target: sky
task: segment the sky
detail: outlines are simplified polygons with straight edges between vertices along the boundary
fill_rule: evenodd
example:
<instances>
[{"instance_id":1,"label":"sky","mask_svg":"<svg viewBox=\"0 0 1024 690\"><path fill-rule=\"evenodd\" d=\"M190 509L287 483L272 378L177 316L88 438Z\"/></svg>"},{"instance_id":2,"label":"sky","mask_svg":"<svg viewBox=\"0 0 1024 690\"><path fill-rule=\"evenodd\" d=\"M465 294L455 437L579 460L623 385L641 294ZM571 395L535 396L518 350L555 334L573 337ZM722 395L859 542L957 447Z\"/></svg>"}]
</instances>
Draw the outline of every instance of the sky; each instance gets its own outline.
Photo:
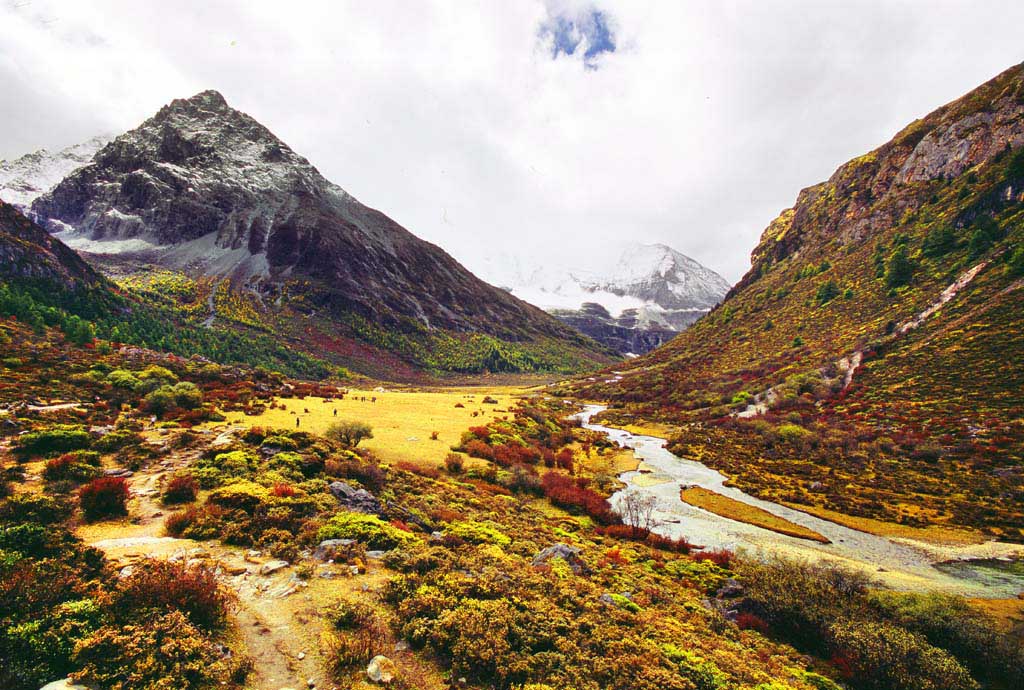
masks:
<instances>
[{"instance_id":1,"label":"sky","mask_svg":"<svg viewBox=\"0 0 1024 690\"><path fill-rule=\"evenodd\" d=\"M736 282L749 267L749 253L770 220L794 202L800 189L828 178L839 165L882 144L902 127L1024 59L1024 3L943 0L688 2L536 0L378 0L367 2L0 0L0 159L70 145L100 133L119 133L134 127L170 100L213 88L233 106L250 114L357 199L388 214L416 234L440 246L487 279L500 283L511 266L536 263L585 267L605 259L625 241L668 244Z\"/></svg>"}]
</instances>

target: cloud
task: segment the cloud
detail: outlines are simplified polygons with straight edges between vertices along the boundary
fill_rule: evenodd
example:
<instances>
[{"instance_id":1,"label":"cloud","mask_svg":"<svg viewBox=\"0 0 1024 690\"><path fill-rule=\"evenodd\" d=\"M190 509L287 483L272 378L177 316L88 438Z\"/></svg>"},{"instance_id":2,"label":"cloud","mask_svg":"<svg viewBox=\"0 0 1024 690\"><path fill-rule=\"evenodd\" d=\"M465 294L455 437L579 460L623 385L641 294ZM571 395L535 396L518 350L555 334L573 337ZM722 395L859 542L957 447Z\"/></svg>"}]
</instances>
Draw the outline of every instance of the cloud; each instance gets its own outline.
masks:
<instances>
[{"instance_id":1,"label":"cloud","mask_svg":"<svg viewBox=\"0 0 1024 690\"><path fill-rule=\"evenodd\" d=\"M133 128L167 101L214 87L233 105L254 116L346 190L496 281L510 259L540 256L581 266L624 241L665 242L736 281L763 229L806 186L827 178L838 165L888 140L900 127L1024 59L1018 33L1024 19L1024 4L861 0L855 3L742 2L528 1L509 3L452 3L445 0L287 3L234 0L198 3L33 0L31 4L0 0L0 158L83 140L97 132ZM544 33L555 17L571 19L574 32L557 52L555 32ZM593 12L599 12L614 51L602 50Z\"/></svg>"}]
</instances>

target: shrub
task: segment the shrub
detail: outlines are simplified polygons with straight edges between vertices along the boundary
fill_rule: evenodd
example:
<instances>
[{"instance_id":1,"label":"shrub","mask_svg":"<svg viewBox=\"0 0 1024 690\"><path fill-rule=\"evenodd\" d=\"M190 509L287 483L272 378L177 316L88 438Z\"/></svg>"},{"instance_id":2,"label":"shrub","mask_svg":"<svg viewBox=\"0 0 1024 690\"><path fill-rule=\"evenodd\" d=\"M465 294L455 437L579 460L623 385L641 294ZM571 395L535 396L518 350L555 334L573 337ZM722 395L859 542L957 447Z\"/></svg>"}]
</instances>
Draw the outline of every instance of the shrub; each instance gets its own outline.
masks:
<instances>
[{"instance_id":1,"label":"shrub","mask_svg":"<svg viewBox=\"0 0 1024 690\"><path fill-rule=\"evenodd\" d=\"M503 547L509 546L512 540L498 529L496 524L488 522L466 521L457 521L449 524L445 530L446 535L450 535L467 542L478 544L493 544Z\"/></svg>"},{"instance_id":2,"label":"shrub","mask_svg":"<svg viewBox=\"0 0 1024 690\"><path fill-rule=\"evenodd\" d=\"M847 660L852 682L859 688L870 690L973 690L978 686L964 667L946 652L929 645L922 637L892 625L878 622L844 621L831 626L830 631L837 653Z\"/></svg>"},{"instance_id":3,"label":"shrub","mask_svg":"<svg viewBox=\"0 0 1024 690\"><path fill-rule=\"evenodd\" d=\"M42 524L49 524L61 521L69 517L73 509L65 500L38 494L21 493L12 496L0 504L0 519L13 522L34 522Z\"/></svg>"},{"instance_id":4,"label":"shrub","mask_svg":"<svg viewBox=\"0 0 1024 690\"><path fill-rule=\"evenodd\" d=\"M731 550L720 548L718 549L706 549L697 551L690 556L697 561L709 561L720 567L725 568L729 568L734 555Z\"/></svg>"},{"instance_id":5,"label":"shrub","mask_svg":"<svg viewBox=\"0 0 1024 690\"><path fill-rule=\"evenodd\" d=\"M43 470L42 475L48 481L58 481L62 480L80 482L93 479L102 474L101 470L93 464L83 461L76 453L67 453L48 461Z\"/></svg>"},{"instance_id":6,"label":"shrub","mask_svg":"<svg viewBox=\"0 0 1024 690\"><path fill-rule=\"evenodd\" d=\"M127 515L127 503L130 493L126 479L119 477L102 477L93 480L79 489L79 497L80 505L84 513L86 520L91 521L107 518Z\"/></svg>"},{"instance_id":7,"label":"shrub","mask_svg":"<svg viewBox=\"0 0 1024 690\"><path fill-rule=\"evenodd\" d=\"M77 426L60 425L49 429L27 433L17 437L13 445L13 450L17 455L25 457L32 456L45 456L89 448L92 439L84 428Z\"/></svg>"},{"instance_id":8,"label":"shrub","mask_svg":"<svg viewBox=\"0 0 1024 690\"><path fill-rule=\"evenodd\" d=\"M462 473L464 468L464 461L463 456L457 453L451 452L445 456L445 466L448 472L453 475L458 475Z\"/></svg>"},{"instance_id":9,"label":"shrub","mask_svg":"<svg viewBox=\"0 0 1024 690\"><path fill-rule=\"evenodd\" d=\"M347 448L355 448L363 439L373 439L372 428L369 424L364 422L349 420L343 420L331 424L325 432L325 437L342 445Z\"/></svg>"},{"instance_id":10,"label":"shrub","mask_svg":"<svg viewBox=\"0 0 1024 690\"><path fill-rule=\"evenodd\" d=\"M72 676L77 681L109 690L150 689L200 690L226 684L232 676L232 668L220 645L213 643L179 611L173 611L143 623L103 627L78 646L74 659L81 669Z\"/></svg>"},{"instance_id":11,"label":"shrub","mask_svg":"<svg viewBox=\"0 0 1024 690\"><path fill-rule=\"evenodd\" d=\"M601 495L586 487L587 480L583 479L575 480L568 476L553 472L548 472L542 479L542 488L545 496L554 504L565 508L581 510L600 523L607 525L617 524L621 521L612 511L608 501Z\"/></svg>"},{"instance_id":12,"label":"shrub","mask_svg":"<svg viewBox=\"0 0 1024 690\"><path fill-rule=\"evenodd\" d=\"M416 538L410 533L395 527L375 516L358 513L345 512L334 516L317 532L319 541L330 539L354 539L372 549L387 550L416 543Z\"/></svg>"},{"instance_id":13,"label":"shrub","mask_svg":"<svg viewBox=\"0 0 1024 690\"><path fill-rule=\"evenodd\" d=\"M839 288L834 280L829 280L820 285L816 293L815 298L819 306L827 303L839 296L840 292Z\"/></svg>"},{"instance_id":14,"label":"shrub","mask_svg":"<svg viewBox=\"0 0 1024 690\"><path fill-rule=\"evenodd\" d=\"M905 245L901 244L895 249L888 262L885 273L885 282L887 287L892 288L896 288L909 284L912 278L915 269L915 265L908 256L906 250Z\"/></svg>"},{"instance_id":15,"label":"shrub","mask_svg":"<svg viewBox=\"0 0 1024 690\"><path fill-rule=\"evenodd\" d=\"M162 612L179 611L186 615L191 624L206 630L219 629L225 625L233 598L226 589L219 584L214 571L201 565L189 566L164 560L151 559L135 566L131 575L119 581L114 597L114 610L125 620L144 618L147 612L155 610Z\"/></svg>"},{"instance_id":16,"label":"shrub","mask_svg":"<svg viewBox=\"0 0 1024 690\"><path fill-rule=\"evenodd\" d=\"M189 474L182 474L172 478L164 489L162 496L162 502L167 505L171 505L194 502L199 490L199 485L195 478Z\"/></svg>"},{"instance_id":17,"label":"shrub","mask_svg":"<svg viewBox=\"0 0 1024 690\"><path fill-rule=\"evenodd\" d=\"M125 429L120 429L106 434L95 441L91 446L96 450L102 452L113 452L130 445L136 445L142 442L142 436L136 432Z\"/></svg>"}]
</instances>

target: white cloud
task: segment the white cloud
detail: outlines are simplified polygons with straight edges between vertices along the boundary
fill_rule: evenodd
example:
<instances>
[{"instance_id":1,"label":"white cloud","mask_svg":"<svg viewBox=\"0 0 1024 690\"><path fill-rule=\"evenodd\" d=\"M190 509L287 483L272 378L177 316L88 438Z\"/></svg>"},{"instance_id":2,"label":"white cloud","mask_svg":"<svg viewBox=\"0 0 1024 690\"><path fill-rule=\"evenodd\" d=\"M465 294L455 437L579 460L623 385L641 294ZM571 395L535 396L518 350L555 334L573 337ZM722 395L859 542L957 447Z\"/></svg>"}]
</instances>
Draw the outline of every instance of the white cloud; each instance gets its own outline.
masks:
<instances>
[{"instance_id":1,"label":"white cloud","mask_svg":"<svg viewBox=\"0 0 1024 690\"><path fill-rule=\"evenodd\" d=\"M18 155L34 148L74 143L98 131L130 129L171 99L209 88L221 90L232 105L252 114L349 192L448 250L471 268L510 254L596 254L618 240L664 241L735 280L745 271L750 250L773 215L793 202L800 188L824 179L841 163L887 140L900 127L1024 58L1019 39L1024 10L1020 3L912 2L790 3L640 3L635 1L476 3L431 2L317 3L248 2L183 3L33 0L0 4L0 156ZM578 12L597 7L612 21L617 51L600 55L600 69L587 69L579 53L552 59L539 28L554 12Z\"/></svg>"}]
</instances>

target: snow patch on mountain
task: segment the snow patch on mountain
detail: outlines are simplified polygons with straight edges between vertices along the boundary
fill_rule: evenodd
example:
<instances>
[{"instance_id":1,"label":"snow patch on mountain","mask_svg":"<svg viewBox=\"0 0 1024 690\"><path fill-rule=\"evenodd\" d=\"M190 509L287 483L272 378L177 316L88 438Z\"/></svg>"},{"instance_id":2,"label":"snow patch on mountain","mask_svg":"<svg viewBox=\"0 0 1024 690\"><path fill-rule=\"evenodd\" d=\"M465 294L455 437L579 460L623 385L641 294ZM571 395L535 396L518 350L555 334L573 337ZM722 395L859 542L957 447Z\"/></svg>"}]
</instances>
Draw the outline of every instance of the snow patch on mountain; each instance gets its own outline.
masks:
<instances>
[{"instance_id":1,"label":"snow patch on mountain","mask_svg":"<svg viewBox=\"0 0 1024 690\"><path fill-rule=\"evenodd\" d=\"M25 208L39 196L53 188L70 173L87 164L100 149L112 140L112 136L99 135L79 144L68 147L56 152L41 149L12 160L0 160L0 199L19 207Z\"/></svg>"}]
</instances>

